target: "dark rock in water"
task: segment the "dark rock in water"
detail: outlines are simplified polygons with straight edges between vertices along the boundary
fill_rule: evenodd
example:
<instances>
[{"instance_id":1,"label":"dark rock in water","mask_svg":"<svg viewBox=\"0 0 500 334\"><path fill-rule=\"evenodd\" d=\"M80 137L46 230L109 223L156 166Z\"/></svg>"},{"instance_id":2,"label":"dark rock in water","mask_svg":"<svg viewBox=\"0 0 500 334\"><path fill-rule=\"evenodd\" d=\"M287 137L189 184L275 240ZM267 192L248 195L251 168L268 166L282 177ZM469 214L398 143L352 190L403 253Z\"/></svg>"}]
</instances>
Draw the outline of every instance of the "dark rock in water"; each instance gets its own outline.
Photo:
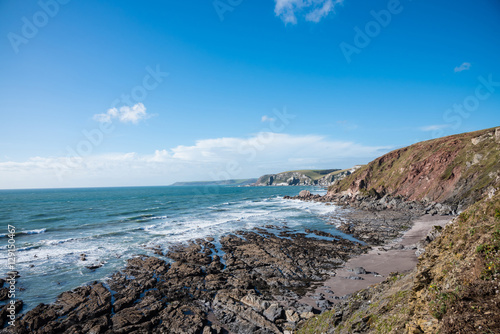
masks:
<instances>
[{"instance_id":1,"label":"dark rock in water","mask_svg":"<svg viewBox=\"0 0 500 334\"><path fill-rule=\"evenodd\" d=\"M5 281L9 280L13 278L16 279L20 277L19 272L14 270L15 271L10 271L6 274L8 274L8 277L7 275Z\"/></svg>"},{"instance_id":2,"label":"dark rock in water","mask_svg":"<svg viewBox=\"0 0 500 334\"><path fill-rule=\"evenodd\" d=\"M87 269L94 270L99 268L103 266L103 263L98 263L98 264L86 266Z\"/></svg>"},{"instance_id":3,"label":"dark rock in water","mask_svg":"<svg viewBox=\"0 0 500 334\"><path fill-rule=\"evenodd\" d=\"M354 270L354 272L356 275L367 274L367 271L362 267L355 267Z\"/></svg>"},{"instance_id":4,"label":"dark rock in water","mask_svg":"<svg viewBox=\"0 0 500 334\"><path fill-rule=\"evenodd\" d=\"M364 278L357 276L349 276L348 279L355 280L364 280Z\"/></svg>"},{"instance_id":5,"label":"dark rock in water","mask_svg":"<svg viewBox=\"0 0 500 334\"><path fill-rule=\"evenodd\" d=\"M305 294L312 283L322 281L354 254L360 254L368 250L367 246L340 238L336 241L309 238L304 234L282 229L270 231L261 228L257 233L250 231L242 231L222 237L220 241L224 259L215 254L215 246L207 240L197 240L186 244L170 247L167 253L172 260L171 264L153 256L140 255L128 260L126 268L116 273L106 281L107 285L96 283L61 294L55 303L50 305L39 305L20 318L14 333L139 333L221 333L225 331L237 333L281 333L289 326L294 327L300 320L311 317L312 308L296 302ZM321 299L321 307L326 309L331 303ZM287 318L284 309L289 310Z\"/></svg>"},{"instance_id":6,"label":"dark rock in water","mask_svg":"<svg viewBox=\"0 0 500 334\"><path fill-rule=\"evenodd\" d=\"M6 288L1 288L0 291L0 301L3 301L8 299L9 297L8 298L9 292L9 288L5 287Z\"/></svg>"},{"instance_id":7,"label":"dark rock in water","mask_svg":"<svg viewBox=\"0 0 500 334\"><path fill-rule=\"evenodd\" d=\"M9 303L5 305L0 309L0 329L10 321L10 318L8 318L8 315L10 315L10 310L8 310L8 308L11 304ZM22 310L23 304L22 300L17 300L14 305L15 314L17 315L20 314L21 310ZM8 327L12 328L12 325ZM8 330L7 333L9 333ZM17 322L16 325L17 327Z\"/></svg>"},{"instance_id":8,"label":"dark rock in water","mask_svg":"<svg viewBox=\"0 0 500 334\"><path fill-rule=\"evenodd\" d=\"M78 288L70 292L65 292L60 295L56 303L51 305L40 304L32 310L27 313L20 321L23 325L19 328L24 328L30 333L40 332L42 326L45 333L66 332L74 332L83 333L88 332L96 326L106 330L109 317L111 310L111 293L100 283L95 282L91 285ZM23 329L19 332L24 333Z\"/></svg>"}]
</instances>

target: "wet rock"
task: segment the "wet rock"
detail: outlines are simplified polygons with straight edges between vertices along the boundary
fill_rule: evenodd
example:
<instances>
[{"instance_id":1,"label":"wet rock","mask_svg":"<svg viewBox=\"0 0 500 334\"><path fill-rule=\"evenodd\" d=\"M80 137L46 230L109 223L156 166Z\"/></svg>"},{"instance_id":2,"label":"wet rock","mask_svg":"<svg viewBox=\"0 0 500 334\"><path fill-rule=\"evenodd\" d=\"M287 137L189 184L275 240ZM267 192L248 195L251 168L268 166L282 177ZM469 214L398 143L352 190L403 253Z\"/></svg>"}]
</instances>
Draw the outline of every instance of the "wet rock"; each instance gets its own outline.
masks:
<instances>
[{"instance_id":1,"label":"wet rock","mask_svg":"<svg viewBox=\"0 0 500 334\"><path fill-rule=\"evenodd\" d=\"M9 282L7 281L11 279L16 279L20 277L21 277L19 273L20 272L13 270L15 271L10 271L6 274L9 274L7 275L5 281Z\"/></svg>"},{"instance_id":2,"label":"wet rock","mask_svg":"<svg viewBox=\"0 0 500 334\"><path fill-rule=\"evenodd\" d=\"M229 332L240 333L282 333L288 325L293 329L300 320L309 317L313 307L301 305L298 301L308 290L312 282L322 281L354 254L363 254L369 247L340 238L336 241L312 238L288 229L252 231L241 231L222 237L220 241L224 255L222 259L213 252L215 246L205 239L173 246L166 251L172 264L153 256L140 255L128 260L126 268L115 274L104 284L96 283L61 294L54 304L37 306L20 319L21 327L16 333L50 333L54 332L95 333L165 332L172 333L199 333L204 332L223 333L222 326ZM290 311L285 316L284 306ZM320 304L326 308L330 302ZM324 234L317 230L318 235Z\"/></svg>"},{"instance_id":3,"label":"wet rock","mask_svg":"<svg viewBox=\"0 0 500 334\"><path fill-rule=\"evenodd\" d=\"M99 268L103 266L103 263L99 263L97 264L86 266L86 268L90 270L94 270Z\"/></svg>"},{"instance_id":4,"label":"wet rock","mask_svg":"<svg viewBox=\"0 0 500 334\"><path fill-rule=\"evenodd\" d=\"M8 308L12 305L9 303L5 305L0 309L0 328L1 328L11 319L7 317L11 314L9 309ZM23 304L22 300L17 300L14 305L14 310L16 315L20 314L21 310L22 310Z\"/></svg>"},{"instance_id":5,"label":"wet rock","mask_svg":"<svg viewBox=\"0 0 500 334\"><path fill-rule=\"evenodd\" d=\"M5 287L6 288L1 288L0 291L0 301L3 301L8 299L9 297L8 298L9 292L9 288Z\"/></svg>"}]
</instances>

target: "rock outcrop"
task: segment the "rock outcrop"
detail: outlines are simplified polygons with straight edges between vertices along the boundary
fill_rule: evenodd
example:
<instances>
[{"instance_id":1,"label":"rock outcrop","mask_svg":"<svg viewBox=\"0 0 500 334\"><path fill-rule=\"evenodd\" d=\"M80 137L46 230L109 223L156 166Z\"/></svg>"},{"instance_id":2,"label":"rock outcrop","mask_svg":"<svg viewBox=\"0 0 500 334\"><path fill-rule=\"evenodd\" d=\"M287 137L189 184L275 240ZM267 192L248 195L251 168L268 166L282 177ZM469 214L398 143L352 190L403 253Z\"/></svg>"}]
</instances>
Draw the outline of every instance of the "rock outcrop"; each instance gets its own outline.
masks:
<instances>
[{"instance_id":1,"label":"rock outcrop","mask_svg":"<svg viewBox=\"0 0 500 334\"><path fill-rule=\"evenodd\" d=\"M338 169L320 170L308 170L284 172L276 174L270 174L262 176L252 185L256 186L313 186L313 185L326 187L332 185L335 181L340 180L354 172L357 169L361 166L354 166L353 168L342 170Z\"/></svg>"},{"instance_id":2,"label":"rock outcrop","mask_svg":"<svg viewBox=\"0 0 500 334\"><path fill-rule=\"evenodd\" d=\"M486 196L479 202L471 206L445 227L433 229L423 242L425 250L420 257L417 267L411 272L406 274L395 273L382 283L360 291L330 310L319 315L304 324L296 333L334 333L338 334L351 333L451 334L462 333L500 333L500 193L496 192L492 197Z\"/></svg>"},{"instance_id":3,"label":"rock outcrop","mask_svg":"<svg viewBox=\"0 0 500 334\"><path fill-rule=\"evenodd\" d=\"M53 305L40 304L17 320L16 327L10 328L8 333L203 333L281 333L295 328L300 323L311 317L312 308L298 303L299 296L304 295L314 282L319 283L330 275L351 256L365 252L369 248L358 243L338 238L333 242L334 236L326 233L330 240L314 238L292 231L285 227L270 226L254 231L242 231L221 237L219 250L210 240L197 240L190 243L171 247L166 254L172 262L168 263L163 259L141 255L128 260L127 266L123 271L116 273L104 283L96 282L61 294Z\"/></svg>"},{"instance_id":4,"label":"rock outcrop","mask_svg":"<svg viewBox=\"0 0 500 334\"><path fill-rule=\"evenodd\" d=\"M382 283L360 291L328 311L308 321L297 333L402 333L406 334L457 333L500 333L500 143L498 139L500 128L495 128L442 138L420 143L391 152L377 159L329 188L328 194L317 199L312 194L305 200L332 201L350 207L362 208L375 215L393 209L395 213L432 214L455 214L461 211L460 215L444 228L436 227L416 246L416 254L420 255L418 265L412 272L405 274L395 273ZM362 218L339 222L340 229L372 244L379 242L371 234L383 240L394 235L381 235L380 231L393 223L366 221Z\"/></svg>"},{"instance_id":5,"label":"rock outcrop","mask_svg":"<svg viewBox=\"0 0 500 334\"><path fill-rule=\"evenodd\" d=\"M460 211L479 200L486 193L494 189L493 185L500 181L500 144L496 137L500 128L493 128L474 132L451 136L418 143L389 153L373 161L342 180L329 187L328 198L333 200L344 195L353 199L358 195L381 198L388 194L393 197L400 197L406 200L433 203L440 203L455 207Z\"/></svg>"}]
</instances>

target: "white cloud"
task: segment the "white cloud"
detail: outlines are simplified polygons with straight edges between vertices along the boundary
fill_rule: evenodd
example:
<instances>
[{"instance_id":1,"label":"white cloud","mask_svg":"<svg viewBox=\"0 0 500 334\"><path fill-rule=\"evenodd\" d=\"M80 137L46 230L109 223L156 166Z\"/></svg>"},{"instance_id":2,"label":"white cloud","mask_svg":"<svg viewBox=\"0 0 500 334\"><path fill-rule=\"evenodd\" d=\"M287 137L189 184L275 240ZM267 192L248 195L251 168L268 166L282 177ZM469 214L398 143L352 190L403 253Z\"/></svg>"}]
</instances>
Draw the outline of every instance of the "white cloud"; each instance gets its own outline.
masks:
<instances>
[{"instance_id":1,"label":"white cloud","mask_svg":"<svg viewBox=\"0 0 500 334\"><path fill-rule=\"evenodd\" d=\"M419 130L426 132L439 130L444 129L450 127L450 124L439 124L437 125L432 125L420 127Z\"/></svg>"},{"instance_id":2,"label":"white cloud","mask_svg":"<svg viewBox=\"0 0 500 334\"><path fill-rule=\"evenodd\" d=\"M329 1L325 1L321 7L315 9L311 12L306 15L306 19L307 21L318 22L324 17L325 17L333 10L334 4L332 0L327 0Z\"/></svg>"},{"instance_id":3,"label":"white cloud","mask_svg":"<svg viewBox=\"0 0 500 334\"><path fill-rule=\"evenodd\" d=\"M467 70L469 70L471 66L471 63L465 62L460 65L461 66L455 67L454 71L455 73L460 72Z\"/></svg>"},{"instance_id":4,"label":"white cloud","mask_svg":"<svg viewBox=\"0 0 500 334\"><path fill-rule=\"evenodd\" d=\"M114 119L117 119L121 122L126 123L130 122L131 123L136 124L140 121L152 117L146 111L146 107L142 103L138 103L131 107L127 106L123 106L118 109L116 108L112 108L107 111L107 113L99 114L94 115L93 119L97 121L102 123L106 123L110 122Z\"/></svg>"},{"instance_id":5,"label":"white cloud","mask_svg":"<svg viewBox=\"0 0 500 334\"><path fill-rule=\"evenodd\" d=\"M261 121L264 122L271 122L275 121L275 118L267 116L268 115L264 115L263 117L262 115Z\"/></svg>"},{"instance_id":6,"label":"white cloud","mask_svg":"<svg viewBox=\"0 0 500 334\"><path fill-rule=\"evenodd\" d=\"M275 12L276 16L280 17L285 24L289 23L293 24L297 24L297 16L302 15L304 16L306 21L314 22L318 22L323 18L327 16L334 11L336 4L343 4L343 0L275 0Z\"/></svg>"},{"instance_id":7,"label":"white cloud","mask_svg":"<svg viewBox=\"0 0 500 334\"><path fill-rule=\"evenodd\" d=\"M309 135L303 136L266 132L262 132L246 138L226 137L200 140L189 146L180 145L169 149L160 149L147 155L133 152L96 155L85 157L35 157L22 162L0 162L0 188L76 187L89 186L158 185L165 185L176 181L207 180L235 178L257 177L266 173L305 168L346 168L359 163L364 163L388 151L391 147L381 146L367 146L351 142L333 141L321 136Z\"/></svg>"}]
</instances>

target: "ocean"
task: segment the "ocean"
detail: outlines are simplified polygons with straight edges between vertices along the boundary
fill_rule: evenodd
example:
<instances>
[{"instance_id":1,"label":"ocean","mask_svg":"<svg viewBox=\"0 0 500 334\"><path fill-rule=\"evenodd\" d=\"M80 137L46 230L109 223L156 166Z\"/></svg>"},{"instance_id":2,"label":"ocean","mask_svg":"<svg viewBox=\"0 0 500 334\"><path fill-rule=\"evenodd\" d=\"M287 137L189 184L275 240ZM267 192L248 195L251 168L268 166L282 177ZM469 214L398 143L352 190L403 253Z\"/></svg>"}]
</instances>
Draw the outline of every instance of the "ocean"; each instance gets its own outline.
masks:
<instances>
[{"instance_id":1,"label":"ocean","mask_svg":"<svg viewBox=\"0 0 500 334\"><path fill-rule=\"evenodd\" d=\"M285 225L295 230L316 229L351 239L328 224L337 208L333 205L282 199L284 195L297 195L300 190L309 190L313 193L324 194L325 190L313 187L237 187L233 186L175 187L161 187L99 188L74 189L0 190L0 259L4 277L8 271L7 264L8 224L15 226L16 268L20 276L16 285L18 291L16 297L25 303L23 313L41 303L52 303L60 293L93 281L105 279L125 266L126 260L137 254L154 255L154 247L161 246L164 250L172 245L203 237L213 237L217 240L219 236L239 230L247 230L268 225ZM87 266L103 263L102 267L91 271ZM86 254L86 261L81 261L81 254Z\"/></svg>"}]
</instances>

